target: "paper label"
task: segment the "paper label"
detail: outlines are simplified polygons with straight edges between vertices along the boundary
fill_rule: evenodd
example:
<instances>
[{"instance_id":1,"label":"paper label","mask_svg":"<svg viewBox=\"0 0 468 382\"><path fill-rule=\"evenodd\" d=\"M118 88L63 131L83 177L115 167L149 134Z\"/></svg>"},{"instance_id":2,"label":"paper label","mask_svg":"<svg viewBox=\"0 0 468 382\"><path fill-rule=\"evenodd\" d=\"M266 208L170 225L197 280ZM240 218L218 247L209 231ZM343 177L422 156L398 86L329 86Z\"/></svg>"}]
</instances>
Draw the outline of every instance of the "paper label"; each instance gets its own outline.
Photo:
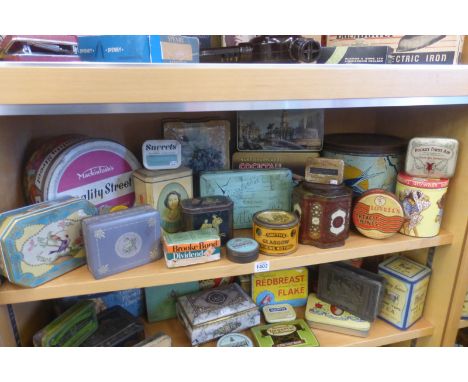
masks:
<instances>
[{"instance_id":1,"label":"paper label","mask_svg":"<svg viewBox=\"0 0 468 382\"><path fill-rule=\"evenodd\" d=\"M266 272L270 270L270 262L268 261L261 261L259 262L255 262L254 265L254 273L262 272Z\"/></svg>"}]
</instances>

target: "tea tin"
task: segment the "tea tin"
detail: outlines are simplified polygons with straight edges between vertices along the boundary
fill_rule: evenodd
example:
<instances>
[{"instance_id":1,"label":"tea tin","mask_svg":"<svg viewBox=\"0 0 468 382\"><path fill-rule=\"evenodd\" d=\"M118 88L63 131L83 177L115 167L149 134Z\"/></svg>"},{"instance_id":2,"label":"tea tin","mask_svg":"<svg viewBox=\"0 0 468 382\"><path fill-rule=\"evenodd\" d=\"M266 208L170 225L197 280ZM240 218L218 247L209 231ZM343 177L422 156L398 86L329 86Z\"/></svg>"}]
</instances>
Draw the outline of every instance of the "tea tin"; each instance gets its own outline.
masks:
<instances>
[{"instance_id":1,"label":"tea tin","mask_svg":"<svg viewBox=\"0 0 468 382\"><path fill-rule=\"evenodd\" d=\"M181 166L181 146L179 142L175 140L146 140L142 146L142 150L143 166L147 169L152 170L175 169Z\"/></svg>"},{"instance_id":2,"label":"tea tin","mask_svg":"<svg viewBox=\"0 0 468 382\"><path fill-rule=\"evenodd\" d=\"M404 219L403 209L399 201L394 194L385 191L381 189L375 189L364 192L356 201L353 211L353 222L357 230L365 236L375 239L384 239L393 235L399 231L403 223Z\"/></svg>"},{"instance_id":3,"label":"tea tin","mask_svg":"<svg viewBox=\"0 0 468 382\"><path fill-rule=\"evenodd\" d=\"M221 245L225 245L228 240L232 238L233 234L233 202L228 196L215 195L197 198L181 200L181 205L185 230L187 231L210 228L215 228L221 239Z\"/></svg>"},{"instance_id":4,"label":"tea tin","mask_svg":"<svg viewBox=\"0 0 468 382\"><path fill-rule=\"evenodd\" d=\"M400 232L408 236L423 237L432 237L438 235L443 215L449 181L448 179L430 179L413 177L401 172L398 176L397 188L396 193L403 207L404 213L404 222L401 228Z\"/></svg>"},{"instance_id":5,"label":"tea tin","mask_svg":"<svg viewBox=\"0 0 468 382\"><path fill-rule=\"evenodd\" d=\"M285 323L277 323L266 325L258 326L251 329L253 335L259 347L318 347L319 343L314 334L303 319L299 319L297 320Z\"/></svg>"},{"instance_id":6,"label":"tea tin","mask_svg":"<svg viewBox=\"0 0 468 382\"><path fill-rule=\"evenodd\" d=\"M405 165L405 172L412 176L430 178L449 178L453 177L455 170L458 153L459 142L455 139L450 138L432 137L415 137L409 141Z\"/></svg>"},{"instance_id":7,"label":"tea tin","mask_svg":"<svg viewBox=\"0 0 468 382\"><path fill-rule=\"evenodd\" d=\"M159 211L161 219L161 225L164 231L171 233L182 231L184 226L182 214L181 201L193 197L193 191L192 170L186 167L181 167L177 169L156 171L143 169L138 170L133 173L133 177L135 186L136 204L139 205L148 204Z\"/></svg>"},{"instance_id":8,"label":"tea tin","mask_svg":"<svg viewBox=\"0 0 468 382\"><path fill-rule=\"evenodd\" d=\"M0 272L12 283L27 287L36 287L86 263L81 226L82 219L98 214L96 207L84 199L72 198L62 198L58 200L39 203L17 209L0 214Z\"/></svg>"},{"instance_id":9,"label":"tea tin","mask_svg":"<svg viewBox=\"0 0 468 382\"><path fill-rule=\"evenodd\" d=\"M303 182L293 190L292 199L294 213L300 217L299 242L302 244L309 244L321 248L326 248L342 246L349 235L349 226L351 213L352 195L351 189L343 185L330 185L318 184L307 182Z\"/></svg>"},{"instance_id":10,"label":"tea tin","mask_svg":"<svg viewBox=\"0 0 468 382\"><path fill-rule=\"evenodd\" d=\"M94 217L83 220L82 224L88 267L93 276L98 279L146 264L162 257L160 246L160 223L159 212L148 206L139 206L132 208Z\"/></svg>"},{"instance_id":11,"label":"tea tin","mask_svg":"<svg viewBox=\"0 0 468 382\"><path fill-rule=\"evenodd\" d=\"M289 304L277 304L273 305L265 305L262 309L265 319L266 323L275 323L288 321L292 321L296 319L296 313L293 307Z\"/></svg>"},{"instance_id":12,"label":"tea tin","mask_svg":"<svg viewBox=\"0 0 468 382\"><path fill-rule=\"evenodd\" d=\"M235 238L228 241L226 245L227 258L232 261L238 263L246 263L254 261L258 258L259 252L259 244L254 240L250 238Z\"/></svg>"},{"instance_id":13,"label":"tea tin","mask_svg":"<svg viewBox=\"0 0 468 382\"><path fill-rule=\"evenodd\" d=\"M251 339L245 335L238 333L229 333L231 334L227 334L220 338L217 342L217 347L253 347L253 343Z\"/></svg>"},{"instance_id":14,"label":"tea tin","mask_svg":"<svg viewBox=\"0 0 468 382\"><path fill-rule=\"evenodd\" d=\"M320 158L313 158L307 160L306 164L305 173L305 180L308 182L325 184L340 185L343 181L344 165L344 161L340 159Z\"/></svg>"},{"instance_id":15,"label":"tea tin","mask_svg":"<svg viewBox=\"0 0 468 382\"><path fill-rule=\"evenodd\" d=\"M418 320L422 316L423 312L426 295L431 273L431 269L423 265L406 258L398 256L394 256L379 264L379 274L386 279L385 292L383 300L383 304L379 314L379 317L400 329L407 329Z\"/></svg>"}]
</instances>

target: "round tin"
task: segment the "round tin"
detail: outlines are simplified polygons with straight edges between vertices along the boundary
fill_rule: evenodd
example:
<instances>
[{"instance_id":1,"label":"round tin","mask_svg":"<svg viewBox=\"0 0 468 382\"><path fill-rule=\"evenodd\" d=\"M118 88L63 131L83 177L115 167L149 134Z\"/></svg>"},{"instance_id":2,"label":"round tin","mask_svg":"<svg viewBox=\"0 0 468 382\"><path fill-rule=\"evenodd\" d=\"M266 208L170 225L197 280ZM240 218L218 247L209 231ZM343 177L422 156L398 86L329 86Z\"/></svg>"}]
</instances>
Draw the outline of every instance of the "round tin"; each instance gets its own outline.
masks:
<instances>
[{"instance_id":1,"label":"round tin","mask_svg":"<svg viewBox=\"0 0 468 382\"><path fill-rule=\"evenodd\" d=\"M346 133L334 134L326 135L324 139L324 148L322 152L323 157L338 159L342 159L345 164L344 175L344 181L346 185L352 188L354 196L358 196L367 190L377 188L392 192L395 190L396 177L399 170L403 163L404 155L406 148L406 141L394 136L374 134Z\"/></svg>"},{"instance_id":2,"label":"round tin","mask_svg":"<svg viewBox=\"0 0 468 382\"><path fill-rule=\"evenodd\" d=\"M227 254L227 258L232 261L238 263L246 263L254 261L258 258L259 250L259 244L254 240L250 238L235 238L228 241L226 245Z\"/></svg>"},{"instance_id":3,"label":"round tin","mask_svg":"<svg viewBox=\"0 0 468 382\"><path fill-rule=\"evenodd\" d=\"M440 229L449 181L448 179L432 179L413 177L405 173L398 174L396 192L399 199L403 207L405 219L400 232L406 235L418 237L432 237L438 235Z\"/></svg>"},{"instance_id":4,"label":"round tin","mask_svg":"<svg viewBox=\"0 0 468 382\"><path fill-rule=\"evenodd\" d=\"M399 201L394 194L381 189L370 190L362 194L356 201L353 211L353 222L357 230L365 236L375 239L384 239L393 235L399 231L403 223L404 219L403 209Z\"/></svg>"},{"instance_id":5,"label":"round tin","mask_svg":"<svg viewBox=\"0 0 468 382\"><path fill-rule=\"evenodd\" d=\"M253 347L253 343L251 339L245 335L238 333L229 333L231 334L227 334L220 338L217 342L217 347Z\"/></svg>"},{"instance_id":6,"label":"round tin","mask_svg":"<svg viewBox=\"0 0 468 382\"><path fill-rule=\"evenodd\" d=\"M295 252L298 247L298 235L299 221L296 215L290 212L279 210L263 210L254 214L253 219L253 238L259 243L260 253L267 255L286 255Z\"/></svg>"}]
</instances>

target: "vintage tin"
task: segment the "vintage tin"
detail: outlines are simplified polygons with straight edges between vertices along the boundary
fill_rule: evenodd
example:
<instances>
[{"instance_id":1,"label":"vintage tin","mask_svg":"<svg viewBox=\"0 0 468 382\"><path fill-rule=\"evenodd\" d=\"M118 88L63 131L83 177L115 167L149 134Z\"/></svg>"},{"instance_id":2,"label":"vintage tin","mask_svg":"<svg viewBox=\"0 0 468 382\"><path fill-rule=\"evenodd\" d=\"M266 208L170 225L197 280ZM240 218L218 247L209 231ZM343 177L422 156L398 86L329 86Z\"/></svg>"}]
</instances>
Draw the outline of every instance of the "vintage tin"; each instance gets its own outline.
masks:
<instances>
[{"instance_id":1,"label":"vintage tin","mask_svg":"<svg viewBox=\"0 0 468 382\"><path fill-rule=\"evenodd\" d=\"M299 220L295 214L281 210L265 210L254 213L253 220L253 237L259 244L260 253L268 255L286 255L295 252L298 247L298 240Z\"/></svg>"},{"instance_id":2,"label":"vintage tin","mask_svg":"<svg viewBox=\"0 0 468 382\"><path fill-rule=\"evenodd\" d=\"M400 329L407 329L419 319L423 314L425 299L432 269L406 258L398 256L394 256L379 264L379 274L386 279L385 292L383 300L383 304L378 316Z\"/></svg>"},{"instance_id":3,"label":"vintage tin","mask_svg":"<svg viewBox=\"0 0 468 382\"><path fill-rule=\"evenodd\" d=\"M96 316L95 305L93 301L85 300L75 304L65 312L33 336L33 342L34 346L51 347L67 347L78 346L88 339L98 328L98 322Z\"/></svg>"},{"instance_id":4,"label":"vintage tin","mask_svg":"<svg viewBox=\"0 0 468 382\"><path fill-rule=\"evenodd\" d=\"M110 207L116 205L133 206L135 199L133 183L131 175L133 171L141 166L133 154L123 146L115 142L104 139L93 139L80 136L64 136L53 140L53 146L47 143L38 149L29 160L26 166L25 177L25 190L30 202L37 202L47 200L53 200L65 196L74 196L88 200L98 207Z\"/></svg>"},{"instance_id":5,"label":"vintage tin","mask_svg":"<svg viewBox=\"0 0 468 382\"><path fill-rule=\"evenodd\" d=\"M306 164L305 173L305 179L307 182L316 183L336 185L340 185L343 181L344 167L344 161L340 159L320 158L313 158L307 160Z\"/></svg>"},{"instance_id":6,"label":"vintage tin","mask_svg":"<svg viewBox=\"0 0 468 382\"><path fill-rule=\"evenodd\" d=\"M357 230L365 236L375 239L384 239L393 235L399 231L403 223L404 219L403 209L399 201L395 195L382 189L375 189L364 192L356 201L353 211L353 222Z\"/></svg>"},{"instance_id":7,"label":"vintage tin","mask_svg":"<svg viewBox=\"0 0 468 382\"><path fill-rule=\"evenodd\" d=\"M0 214L0 272L12 283L28 287L36 287L86 263L81 226L82 219L97 214L97 209L89 202L83 199L73 198L62 198L55 201L45 202L28 206Z\"/></svg>"},{"instance_id":8,"label":"vintage tin","mask_svg":"<svg viewBox=\"0 0 468 382\"><path fill-rule=\"evenodd\" d=\"M318 184L307 182L303 182L293 190L292 197L293 210L300 218L299 241L302 244L310 244L320 248L326 248L342 246L349 235L349 225L351 213L352 195L352 191L344 185L330 185Z\"/></svg>"},{"instance_id":9,"label":"vintage tin","mask_svg":"<svg viewBox=\"0 0 468 382\"><path fill-rule=\"evenodd\" d=\"M161 170L155 171L143 169L138 170L133 173L135 187L136 205L148 204L160 212L161 221L161 225L165 232L174 233L183 230L183 221L182 216L181 201L193 197L193 193L192 170L184 166L174 170Z\"/></svg>"},{"instance_id":10,"label":"vintage tin","mask_svg":"<svg viewBox=\"0 0 468 382\"><path fill-rule=\"evenodd\" d=\"M319 344L314 334L310 329L306 322L302 319L298 319L287 323L277 323L266 325L258 326L251 329L253 336L259 347L318 347Z\"/></svg>"},{"instance_id":11,"label":"vintage tin","mask_svg":"<svg viewBox=\"0 0 468 382\"><path fill-rule=\"evenodd\" d=\"M166 334L162 332L159 332L154 335L145 339L137 344L133 345L135 347L171 347L172 345L172 338Z\"/></svg>"},{"instance_id":12,"label":"vintage tin","mask_svg":"<svg viewBox=\"0 0 468 382\"><path fill-rule=\"evenodd\" d=\"M256 273L252 275L252 298L259 307L272 304L288 303L293 306L305 306L308 295L308 269L305 267L276 271Z\"/></svg>"},{"instance_id":13,"label":"vintage tin","mask_svg":"<svg viewBox=\"0 0 468 382\"><path fill-rule=\"evenodd\" d=\"M398 178L396 193L399 200L403 207L405 219L400 232L406 235L418 237L432 237L438 235L443 215L449 181L448 179L429 179L412 177L404 173L399 173Z\"/></svg>"},{"instance_id":14,"label":"vintage tin","mask_svg":"<svg viewBox=\"0 0 468 382\"><path fill-rule=\"evenodd\" d=\"M352 188L354 196L358 196L368 189L380 188L394 193L397 173L403 164L404 155L406 148L406 142L398 137L375 134L345 133L339 134L331 134L325 136L324 145L322 156L328 158L341 159L345 162L344 177L344 181L347 186Z\"/></svg>"},{"instance_id":15,"label":"vintage tin","mask_svg":"<svg viewBox=\"0 0 468 382\"><path fill-rule=\"evenodd\" d=\"M184 327L187 335L191 341L192 345L198 345L223 336L223 335L234 332L238 332L260 324L260 313L258 308L249 296L235 283L228 285L203 291L178 298L176 308L179 320Z\"/></svg>"},{"instance_id":16,"label":"vintage tin","mask_svg":"<svg viewBox=\"0 0 468 382\"><path fill-rule=\"evenodd\" d=\"M175 140L146 140L142 146L142 152L143 164L146 169L152 170L175 169L181 166L181 146L179 142Z\"/></svg>"},{"instance_id":17,"label":"vintage tin","mask_svg":"<svg viewBox=\"0 0 468 382\"><path fill-rule=\"evenodd\" d=\"M146 264L162 257L160 246L160 225L159 212L148 206L140 206L82 220L82 224L88 267L93 276L98 279Z\"/></svg>"},{"instance_id":18,"label":"vintage tin","mask_svg":"<svg viewBox=\"0 0 468 382\"><path fill-rule=\"evenodd\" d=\"M251 296L252 290L252 279L251 275L241 275L239 276L238 276L236 281L246 293L250 296Z\"/></svg>"},{"instance_id":19,"label":"vintage tin","mask_svg":"<svg viewBox=\"0 0 468 382\"><path fill-rule=\"evenodd\" d=\"M254 240L250 238L235 238L228 241L226 245L227 258L232 261L238 263L246 263L254 261L258 258L259 252L259 244Z\"/></svg>"},{"instance_id":20,"label":"vintage tin","mask_svg":"<svg viewBox=\"0 0 468 382\"><path fill-rule=\"evenodd\" d=\"M459 143L456 139L449 138L427 137L418 137L410 140L408 147L405 164L405 172L412 176L431 178L451 178L454 174L457 160Z\"/></svg>"},{"instance_id":21,"label":"vintage tin","mask_svg":"<svg viewBox=\"0 0 468 382\"><path fill-rule=\"evenodd\" d=\"M202 173L200 177L200 196L219 195L229 196L234 203L234 229L247 228L252 227L252 217L256 212L268 209L274 209L289 210L290 206L292 182L292 175L290 169L274 169L270 170L259 170L243 171L239 170L208 172Z\"/></svg>"},{"instance_id":22,"label":"vintage tin","mask_svg":"<svg viewBox=\"0 0 468 382\"><path fill-rule=\"evenodd\" d=\"M266 323L274 323L292 321L296 319L296 313L293 307L289 304L276 304L274 305L265 305L262 309L265 319Z\"/></svg>"},{"instance_id":23,"label":"vintage tin","mask_svg":"<svg viewBox=\"0 0 468 382\"><path fill-rule=\"evenodd\" d=\"M167 267L172 268L197 264L220 260L221 250L221 241L216 229L212 228L206 228L208 229L183 232L172 234L163 234L163 249Z\"/></svg>"},{"instance_id":24,"label":"vintage tin","mask_svg":"<svg viewBox=\"0 0 468 382\"><path fill-rule=\"evenodd\" d=\"M189 231L210 228L215 228L221 239L221 245L225 245L228 240L232 238L233 234L233 202L228 196L215 195L197 198L181 200L181 205L185 231Z\"/></svg>"},{"instance_id":25,"label":"vintage tin","mask_svg":"<svg viewBox=\"0 0 468 382\"><path fill-rule=\"evenodd\" d=\"M227 334L220 338L217 342L217 347L253 347L253 343L251 339L245 335L238 333L229 333L231 334Z\"/></svg>"},{"instance_id":26,"label":"vintage tin","mask_svg":"<svg viewBox=\"0 0 468 382\"><path fill-rule=\"evenodd\" d=\"M461 319L466 320L468 320L468 291L465 296L464 303L463 303Z\"/></svg>"},{"instance_id":27,"label":"vintage tin","mask_svg":"<svg viewBox=\"0 0 468 382\"><path fill-rule=\"evenodd\" d=\"M363 320L356 316L336 306L319 299L315 294L310 294L308 298L305 314L305 317L310 327L317 329L362 337L367 337L371 326L371 322Z\"/></svg>"}]
</instances>

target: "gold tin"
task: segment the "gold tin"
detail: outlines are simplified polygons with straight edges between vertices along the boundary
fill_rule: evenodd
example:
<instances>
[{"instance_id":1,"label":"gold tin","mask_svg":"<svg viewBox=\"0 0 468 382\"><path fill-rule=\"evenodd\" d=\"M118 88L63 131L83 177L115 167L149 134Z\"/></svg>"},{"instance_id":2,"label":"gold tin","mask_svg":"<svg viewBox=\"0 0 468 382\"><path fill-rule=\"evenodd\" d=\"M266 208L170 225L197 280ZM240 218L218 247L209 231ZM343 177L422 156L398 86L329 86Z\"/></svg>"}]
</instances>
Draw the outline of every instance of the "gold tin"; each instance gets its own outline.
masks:
<instances>
[{"instance_id":1,"label":"gold tin","mask_svg":"<svg viewBox=\"0 0 468 382\"><path fill-rule=\"evenodd\" d=\"M253 238L259 243L260 253L267 255L286 255L295 252L298 247L298 234L299 220L295 214L281 210L263 210L254 214L253 219Z\"/></svg>"}]
</instances>

